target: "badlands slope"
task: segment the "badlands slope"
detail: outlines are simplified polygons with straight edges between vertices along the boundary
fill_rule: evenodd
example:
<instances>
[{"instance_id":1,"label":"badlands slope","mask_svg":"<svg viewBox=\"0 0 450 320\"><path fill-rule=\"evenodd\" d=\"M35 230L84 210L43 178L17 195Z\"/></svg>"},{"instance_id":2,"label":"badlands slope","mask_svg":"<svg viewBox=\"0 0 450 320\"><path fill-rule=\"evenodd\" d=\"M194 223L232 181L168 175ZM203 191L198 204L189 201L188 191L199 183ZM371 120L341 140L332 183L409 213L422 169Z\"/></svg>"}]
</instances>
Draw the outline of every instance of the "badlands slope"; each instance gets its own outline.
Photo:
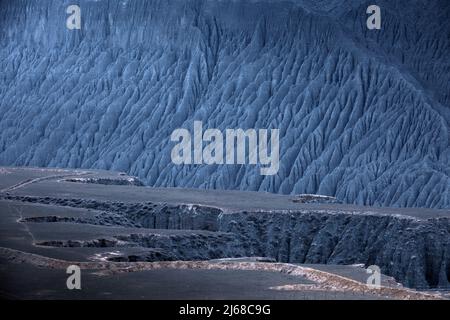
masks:
<instances>
[{"instance_id":1,"label":"badlands slope","mask_svg":"<svg viewBox=\"0 0 450 320\"><path fill-rule=\"evenodd\" d=\"M450 63L450 4L447 0L377 1L382 9L382 31L369 31L366 27L366 1L249 1L178 0L142 1L79 0L82 11L82 31L70 31L65 28L66 8L70 1L49 0L43 1L19 0L0 2L0 164L4 165L103 169L124 171L139 178L149 186L245 190L289 194L307 193L334 196L347 203L380 206L450 208ZM174 166L170 159L170 135L174 129L182 127L192 130L193 121L203 121L208 128L280 128L280 170L276 176L260 176L257 166Z\"/></svg>"}]
</instances>

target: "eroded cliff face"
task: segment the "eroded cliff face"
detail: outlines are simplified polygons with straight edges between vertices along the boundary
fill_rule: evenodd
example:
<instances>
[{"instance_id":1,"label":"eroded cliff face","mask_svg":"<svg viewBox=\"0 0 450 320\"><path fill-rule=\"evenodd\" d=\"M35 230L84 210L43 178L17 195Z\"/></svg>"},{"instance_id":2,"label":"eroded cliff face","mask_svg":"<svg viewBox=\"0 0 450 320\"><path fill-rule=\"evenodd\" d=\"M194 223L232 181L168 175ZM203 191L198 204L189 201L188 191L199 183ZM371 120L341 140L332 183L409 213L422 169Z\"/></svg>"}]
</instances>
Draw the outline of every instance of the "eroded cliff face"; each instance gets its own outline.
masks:
<instances>
[{"instance_id":1,"label":"eroded cliff face","mask_svg":"<svg viewBox=\"0 0 450 320\"><path fill-rule=\"evenodd\" d=\"M223 258L250 257L264 257L281 262L325 264L353 264L378 265L384 274L390 275L406 286L418 288L450 287L450 221L447 217L419 219L403 215L386 215L363 210L351 212L339 209L339 205L333 210L307 210L272 212L263 211L259 212L238 211L233 213L225 213L220 209L197 205L177 205L150 203L103 202L94 200L44 198L20 196L5 196L8 200L65 206L95 210L88 218L65 219L54 217L35 217L21 221L28 223L49 223L56 222L83 223L141 228L131 234L112 236L107 239L84 240L42 241L38 245L58 247L104 247L125 252L122 256L115 254L108 259L115 261L205 260ZM133 248L132 253L127 254L127 248Z\"/></svg>"},{"instance_id":2,"label":"eroded cliff face","mask_svg":"<svg viewBox=\"0 0 450 320\"><path fill-rule=\"evenodd\" d=\"M366 3L362 1L196 1L97 1L81 0L82 31L70 31L65 28L69 1L1 1L0 8L0 69L0 164L110 169L124 171L137 176L148 185L268 191L278 193L310 193L334 196L345 202L370 205L450 208L450 149L449 145L450 109L449 31L450 7L448 1L377 1L382 9L382 31L369 31L366 27ZM175 128L191 128L194 121L202 121L208 128L280 128L280 169L277 175L263 177L256 166L174 166L170 158L170 135Z\"/></svg>"},{"instance_id":3,"label":"eroded cliff face","mask_svg":"<svg viewBox=\"0 0 450 320\"><path fill-rule=\"evenodd\" d=\"M227 240L225 250L222 242L222 257L258 256L272 258L280 262L326 264L351 264L362 263L367 266L378 265L384 273L393 276L400 282L411 287L448 287L450 283L450 221L446 218L422 220L406 217L371 214L356 212L350 215L348 212L332 211L268 212L240 212L229 214L218 213L215 208L191 207L185 206L158 210L151 214L146 214L141 223L148 228L163 229L204 230L220 232L221 237L205 241L211 243L211 251L223 238L223 233L231 233L233 237ZM188 246L183 244L187 251L196 254L210 245L192 245ZM146 247L168 248L172 245L170 240L168 245L163 236L160 242ZM142 244L149 238L143 235L143 241L129 240ZM211 254L210 258L219 258L216 252Z\"/></svg>"}]
</instances>

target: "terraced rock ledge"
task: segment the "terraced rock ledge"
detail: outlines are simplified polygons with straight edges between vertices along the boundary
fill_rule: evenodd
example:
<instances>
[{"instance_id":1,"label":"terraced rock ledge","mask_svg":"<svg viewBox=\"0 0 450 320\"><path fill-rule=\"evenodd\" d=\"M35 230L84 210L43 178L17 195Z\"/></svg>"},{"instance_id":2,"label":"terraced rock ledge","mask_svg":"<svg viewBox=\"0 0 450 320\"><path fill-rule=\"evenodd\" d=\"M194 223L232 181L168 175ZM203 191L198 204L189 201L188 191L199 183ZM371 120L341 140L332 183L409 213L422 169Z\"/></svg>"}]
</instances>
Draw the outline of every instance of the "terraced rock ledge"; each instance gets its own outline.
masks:
<instances>
[{"instance_id":1,"label":"terraced rock ledge","mask_svg":"<svg viewBox=\"0 0 450 320\"><path fill-rule=\"evenodd\" d=\"M91 262L77 263L50 258L0 247L0 256L9 260L15 263L28 263L35 266L53 269L65 269L70 265L76 264L82 269L94 269L99 273L105 275L110 274L125 273L148 270L165 269L188 269L193 270L197 269L210 270L234 270L267 271L288 274L305 278L315 283L314 285L304 285L310 290L321 290L330 292L335 291L350 291L354 293L371 294L382 297L388 297L398 299L433 300L442 299L442 296L420 292L401 287L395 288L383 286L379 288L371 288L359 282L347 278L310 268L295 265L279 263L249 262L221 262L213 263L202 261L152 262L119 263L109 262ZM293 290L304 289L294 285L271 288L274 290Z\"/></svg>"},{"instance_id":2,"label":"terraced rock ledge","mask_svg":"<svg viewBox=\"0 0 450 320\"><path fill-rule=\"evenodd\" d=\"M88 218L75 218L44 216L22 219L27 223L47 223L64 222L137 228L133 233L90 240L62 240L40 241L36 245L54 247L72 247L145 248L142 252L134 252L131 257L126 255L109 257L113 261L200 260L256 256L272 258L279 262L288 263L331 264L351 264L378 265L385 274L392 276L404 285L414 288L448 288L450 284L450 220L445 217L422 219L398 215L386 215L368 212L329 210L246 211L227 213L218 208L199 205L174 205L148 202L144 203L131 203L77 199L62 199L46 197L12 196L2 197L6 200L90 209L94 213ZM185 231L163 233L159 230ZM156 247L157 254L147 251Z\"/></svg>"},{"instance_id":3,"label":"terraced rock ledge","mask_svg":"<svg viewBox=\"0 0 450 320\"><path fill-rule=\"evenodd\" d=\"M196 296L201 299L208 297L223 298L222 288L229 298L254 298L309 299L319 292L337 294L329 298L410 299L445 297L450 290L450 215L448 210L416 208L390 208L357 206L338 203L334 198L311 195L287 196L253 192L144 187L113 182L117 180L129 181L129 176L112 172L88 170L79 171L32 168L4 168L0 173L0 241L0 284L0 294L9 293L22 297L75 298L65 291L66 273L61 268L68 264L77 264L89 270L83 277L92 290L83 291L87 298L103 299L108 292L114 291L114 297L183 298L193 293L184 288L200 288ZM372 292L366 284L368 276L365 267L378 265L382 273L382 285L392 291ZM211 281L223 285L220 292L211 286ZM81 176L91 182L71 181ZM123 286L131 286L132 290L120 291ZM30 294L16 288L29 288Z\"/></svg>"}]
</instances>

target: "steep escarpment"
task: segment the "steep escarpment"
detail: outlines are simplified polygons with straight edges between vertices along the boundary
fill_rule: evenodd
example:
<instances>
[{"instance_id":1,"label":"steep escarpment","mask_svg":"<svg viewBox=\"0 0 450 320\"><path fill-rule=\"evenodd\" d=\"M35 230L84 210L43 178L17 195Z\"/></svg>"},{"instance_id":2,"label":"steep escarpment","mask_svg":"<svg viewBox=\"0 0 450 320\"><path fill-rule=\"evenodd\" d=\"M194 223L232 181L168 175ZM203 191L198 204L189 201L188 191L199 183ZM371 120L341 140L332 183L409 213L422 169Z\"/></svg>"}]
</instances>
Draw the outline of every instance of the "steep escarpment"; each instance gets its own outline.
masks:
<instances>
[{"instance_id":1,"label":"steep escarpment","mask_svg":"<svg viewBox=\"0 0 450 320\"><path fill-rule=\"evenodd\" d=\"M355 211L341 210L337 204L335 210L305 210L273 212L269 211L224 213L221 209L195 205L178 205L147 203L104 202L93 200L5 196L7 200L84 208L94 210L87 218L69 219L55 216L29 218L21 221L28 223L81 223L138 228L129 234L113 235L107 238L82 241L78 239L64 240L38 241L37 245L60 247L102 247L124 250L125 254L108 257L113 261L198 260L252 256L269 258L280 262L326 264L353 264L378 265L385 274L393 276L400 282L410 287L423 288L450 287L450 220L446 217L419 219L407 216L372 213L366 210ZM130 255L124 248L134 248Z\"/></svg>"},{"instance_id":2,"label":"steep escarpment","mask_svg":"<svg viewBox=\"0 0 450 320\"><path fill-rule=\"evenodd\" d=\"M259 213L234 215L224 215L225 227L221 230L231 232L243 238L245 243L251 243L253 254L274 257L279 261L288 262L338 264L363 263L367 265L378 265L387 274L394 276L399 281L411 287L448 286L450 277L449 269L450 257L449 243L450 235L450 225L448 219L431 219L424 221L388 216L368 215L339 213L295 212L282 214L276 213Z\"/></svg>"},{"instance_id":3,"label":"steep escarpment","mask_svg":"<svg viewBox=\"0 0 450 320\"><path fill-rule=\"evenodd\" d=\"M382 31L370 31L365 28L367 4L363 1L210 1L138 1L79 1L82 12L82 30L68 30L65 26L69 1L47 1L20 0L0 2L0 69L0 164L58 167L94 168L124 171L138 177L148 185L265 191L284 194L307 193L328 195L349 203L388 206L450 208L450 121L449 18L450 10L448 1L377 1L383 11ZM182 127L192 130L193 121L203 121L205 128L280 128L280 171L274 176L259 176L259 167L242 165L232 166L174 165L170 160L172 130Z\"/></svg>"}]
</instances>

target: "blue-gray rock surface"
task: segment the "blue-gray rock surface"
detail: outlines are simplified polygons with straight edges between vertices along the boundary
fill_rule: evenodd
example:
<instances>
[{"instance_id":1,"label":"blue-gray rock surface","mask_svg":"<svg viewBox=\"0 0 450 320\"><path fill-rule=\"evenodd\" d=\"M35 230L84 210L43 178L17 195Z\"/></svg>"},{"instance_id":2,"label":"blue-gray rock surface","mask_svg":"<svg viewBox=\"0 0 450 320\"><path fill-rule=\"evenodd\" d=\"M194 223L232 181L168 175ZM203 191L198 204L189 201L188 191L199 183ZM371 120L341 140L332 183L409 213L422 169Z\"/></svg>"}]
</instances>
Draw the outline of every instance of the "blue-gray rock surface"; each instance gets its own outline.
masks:
<instances>
[{"instance_id":1,"label":"blue-gray rock surface","mask_svg":"<svg viewBox=\"0 0 450 320\"><path fill-rule=\"evenodd\" d=\"M106 169L125 171L151 186L209 188L263 191L286 194L324 194L348 203L383 206L450 208L450 38L450 4L447 0L377 1L382 10L382 30L366 30L366 1L248 1L179 0L141 1L78 0L82 13L82 30L66 29L66 9L70 1L49 0L43 1L20 0L0 2L0 165L7 165ZM210 128L280 128L280 170L276 176L260 176L257 166L235 166L173 165L170 158L172 130L180 127L191 128L196 119Z\"/></svg>"}]
</instances>

